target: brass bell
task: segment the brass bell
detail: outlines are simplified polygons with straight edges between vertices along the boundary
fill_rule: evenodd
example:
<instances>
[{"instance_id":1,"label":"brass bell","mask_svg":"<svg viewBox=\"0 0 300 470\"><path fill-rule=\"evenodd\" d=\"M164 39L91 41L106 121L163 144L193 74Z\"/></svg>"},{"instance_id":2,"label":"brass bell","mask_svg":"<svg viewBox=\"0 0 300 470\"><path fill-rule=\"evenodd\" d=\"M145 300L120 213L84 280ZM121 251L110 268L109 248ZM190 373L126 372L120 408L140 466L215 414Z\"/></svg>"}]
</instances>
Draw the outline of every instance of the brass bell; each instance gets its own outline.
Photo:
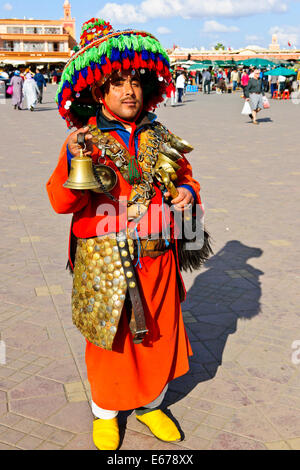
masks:
<instances>
[{"instance_id":1,"label":"brass bell","mask_svg":"<svg viewBox=\"0 0 300 470\"><path fill-rule=\"evenodd\" d=\"M87 189L98 189L99 185L94 175L92 159L88 156L84 156L81 148L80 152L80 156L72 158L71 163L71 167L68 179L63 185L63 187L70 189L84 190Z\"/></svg>"},{"instance_id":2,"label":"brass bell","mask_svg":"<svg viewBox=\"0 0 300 470\"><path fill-rule=\"evenodd\" d=\"M172 147L182 153L190 153L193 149L193 148L186 140L182 139L174 134L169 134L169 141Z\"/></svg>"}]
</instances>

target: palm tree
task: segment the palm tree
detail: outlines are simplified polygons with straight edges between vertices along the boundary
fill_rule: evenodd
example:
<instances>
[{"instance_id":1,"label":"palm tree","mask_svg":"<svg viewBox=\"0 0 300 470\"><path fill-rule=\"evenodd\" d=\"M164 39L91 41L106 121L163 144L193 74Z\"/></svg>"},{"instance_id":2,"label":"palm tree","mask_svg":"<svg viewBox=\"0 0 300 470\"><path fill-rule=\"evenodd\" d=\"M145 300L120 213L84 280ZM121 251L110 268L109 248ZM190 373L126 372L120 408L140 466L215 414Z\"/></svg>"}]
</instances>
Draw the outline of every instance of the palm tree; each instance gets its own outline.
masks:
<instances>
[{"instance_id":1,"label":"palm tree","mask_svg":"<svg viewBox=\"0 0 300 470\"><path fill-rule=\"evenodd\" d=\"M217 43L215 47L214 46L215 50L221 50L219 49L224 50L225 50L225 46L221 43Z\"/></svg>"}]
</instances>

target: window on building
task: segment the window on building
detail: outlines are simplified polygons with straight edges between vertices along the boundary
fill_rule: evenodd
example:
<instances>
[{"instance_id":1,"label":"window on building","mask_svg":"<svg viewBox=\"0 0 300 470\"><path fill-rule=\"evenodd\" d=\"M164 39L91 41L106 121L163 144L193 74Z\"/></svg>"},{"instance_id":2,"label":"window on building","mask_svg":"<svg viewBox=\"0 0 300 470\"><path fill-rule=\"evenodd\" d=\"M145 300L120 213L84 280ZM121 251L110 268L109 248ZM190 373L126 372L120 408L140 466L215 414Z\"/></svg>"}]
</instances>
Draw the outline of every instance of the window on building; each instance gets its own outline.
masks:
<instances>
[{"instance_id":1,"label":"window on building","mask_svg":"<svg viewBox=\"0 0 300 470\"><path fill-rule=\"evenodd\" d=\"M45 27L44 32L44 34L61 34L61 28L59 27Z\"/></svg>"},{"instance_id":2,"label":"window on building","mask_svg":"<svg viewBox=\"0 0 300 470\"><path fill-rule=\"evenodd\" d=\"M24 28L22 27L7 27L7 34L24 34Z\"/></svg>"},{"instance_id":3,"label":"window on building","mask_svg":"<svg viewBox=\"0 0 300 470\"><path fill-rule=\"evenodd\" d=\"M3 49L6 51L13 51L17 52L21 50L21 46L20 41L4 41L3 45Z\"/></svg>"},{"instance_id":4,"label":"window on building","mask_svg":"<svg viewBox=\"0 0 300 470\"><path fill-rule=\"evenodd\" d=\"M36 52L34 51L40 52L44 52L45 50L45 43L41 42L24 42L24 52Z\"/></svg>"},{"instance_id":5,"label":"window on building","mask_svg":"<svg viewBox=\"0 0 300 470\"><path fill-rule=\"evenodd\" d=\"M13 51L13 41L4 41L3 45L3 49L6 51Z\"/></svg>"},{"instance_id":6,"label":"window on building","mask_svg":"<svg viewBox=\"0 0 300 470\"><path fill-rule=\"evenodd\" d=\"M28 34L42 34L43 32L43 31L42 27L37 27L31 26L33 27L26 27L25 33Z\"/></svg>"},{"instance_id":7,"label":"window on building","mask_svg":"<svg viewBox=\"0 0 300 470\"><path fill-rule=\"evenodd\" d=\"M50 42L52 43L48 43L48 51L51 52L64 52L65 50L64 43L62 42Z\"/></svg>"}]
</instances>

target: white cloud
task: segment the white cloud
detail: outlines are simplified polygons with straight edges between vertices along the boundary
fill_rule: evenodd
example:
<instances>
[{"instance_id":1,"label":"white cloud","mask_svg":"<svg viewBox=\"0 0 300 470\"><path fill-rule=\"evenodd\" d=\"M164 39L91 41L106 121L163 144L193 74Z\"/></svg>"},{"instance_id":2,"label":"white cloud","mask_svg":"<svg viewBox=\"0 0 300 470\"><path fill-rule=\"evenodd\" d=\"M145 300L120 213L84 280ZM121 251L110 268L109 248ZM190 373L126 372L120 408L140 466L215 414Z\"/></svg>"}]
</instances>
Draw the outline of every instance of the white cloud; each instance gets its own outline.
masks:
<instances>
[{"instance_id":1,"label":"white cloud","mask_svg":"<svg viewBox=\"0 0 300 470\"><path fill-rule=\"evenodd\" d=\"M147 17L134 5L125 3L121 5L114 3L108 3L99 11L96 16L102 18L111 22L113 26L116 24L123 24L144 23L147 21Z\"/></svg>"},{"instance_id":2,"label":"white cloud","mask_svg":"<svg viewBox=\"0 0 300 470\"><path fill-rule=\"evenodd\" d=\"M167 34L171 33L171 30L168 28L164 26L159 27L157 29L157 33L160 34Z\"/></svg>"},{"instance_id":3,"label":"white cloud","mask_svg":"<svg viewBox=\"0 0 300 470\"><path fill-rule=\"evenodd\" d=\"M3 5L3 9L7 11L11 11L13 8L12 4L8 3L6 3Z\"/></svg>"},{"instance_id":4,"label":"white cloud","mask_svg":"<svg viewBox=\"0 0 300 470\"><path fill-rule=\"evenodd\" d=\"M227 26L216 21L212 20L211 21L207 21L204 23L203 32L206 33L216 33L220 32L225 33L234 32L238 32L239 28L235 26Z\"/></svg>"},{"instance_id":5,"label":"white cloud","mask_svg":"<svg viewBox=\"0 0 300 470\"><path fill-rule=\"evenodd\" d=\"M181 18L225 17L232 18L237 17L241 17L271 12L282 13L287 11L288 7L288 0L261 0L258 2L253 2L242 0L144 0L137 5L126 3L121 5L117 3L107 3L96 15L110 20L114 24L124 24L143 23L150 19L160 18L183 17Z\"/></svg>"},{"instance_id":6,"label":"white cloud","mask_svg":"<svg viewBox=\"0 0 300 470\"><path fill-rule=\"evenodd\" d=\"M293 45L291 46L300 45L300 27L298 26L291 26L287 25L285 26L275 26L271 28L270 29L268 33L272 35L276 33L278 41L282 48L288 48L288 42L289 42Z\"/></svg>"}]
</instances>

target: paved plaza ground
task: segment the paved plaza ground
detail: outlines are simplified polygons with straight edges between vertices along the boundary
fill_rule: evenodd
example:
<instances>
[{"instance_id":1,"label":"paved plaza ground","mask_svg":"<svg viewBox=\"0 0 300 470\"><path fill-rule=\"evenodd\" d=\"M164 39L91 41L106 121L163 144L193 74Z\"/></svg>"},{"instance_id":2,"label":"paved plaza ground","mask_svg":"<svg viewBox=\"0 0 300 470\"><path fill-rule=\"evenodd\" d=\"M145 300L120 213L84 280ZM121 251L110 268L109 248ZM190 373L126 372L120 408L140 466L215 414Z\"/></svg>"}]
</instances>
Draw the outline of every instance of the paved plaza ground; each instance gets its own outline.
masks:
<instances>
[{"instance_id":1,"label":"paved plaza ground","mask_svg":"<svg viewBox=\"0 0 300 470\"><path fill-rule=\"evenodd\" d=\"M189 373L171 383L165 402L174 418L180 424L184 439L175 445L159 442L130 412L120 414L122 450L250 449L255 450L280 449L300 449L300 366L294 341L298 340L300 350L299 271L299 122L300 106L289 102L272 102L271 108L258 116L260 126L254 126L247 117L241 115L242 102L239 92L234 95L189 95L182 106L159 108L158 116L172 131L188 140L196 148L189 157L194 169L194 176L200 181L206 210L206 225L213 238L214 255L201 271L184 275L188 294L182 310L194 354ZM1 128L0 161L0 206L1 210L0 249L0 338L6 345L6 364L0 364L0 449L95 449L91 436L92 416L89 402L90 392L86 374L84 355L85 341L72 323L70 305L72 278L65 269L70 216L53 213L44 187L56 164L60 148L68 133L53 101L56 86L50 85L45 93L45 103L34 112L13 110L9 100L0 106Z\"/></svg>"}]
</instances>

